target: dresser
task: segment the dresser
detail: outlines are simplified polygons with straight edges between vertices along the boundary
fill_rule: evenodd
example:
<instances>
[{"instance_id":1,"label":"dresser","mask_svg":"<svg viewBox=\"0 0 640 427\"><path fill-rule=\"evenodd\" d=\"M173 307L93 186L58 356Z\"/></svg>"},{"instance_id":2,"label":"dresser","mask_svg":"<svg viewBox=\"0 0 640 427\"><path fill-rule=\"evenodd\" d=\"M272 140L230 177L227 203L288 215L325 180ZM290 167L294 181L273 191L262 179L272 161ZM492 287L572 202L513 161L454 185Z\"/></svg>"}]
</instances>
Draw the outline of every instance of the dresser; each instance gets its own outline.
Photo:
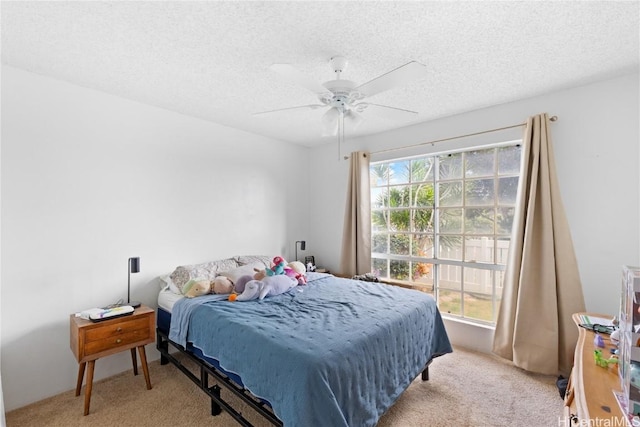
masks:
<instances>
[{"instance_id":1,"label":"dresser","mask_svg":"<svg viewBox=\"0 0 640 427\"><path fill-rule=\"evenodd\" d=\"M76 389L76 396L80 395L85 369L87 373L85 388L84 409L84 415L88 415L93 384L95 360L130 349L134 375L138 375L138 366L136 352L137 348L140 357L146 383L146 389L152 389L146 357L145 345L155 342L155 311L145 306L139 306L133 314L99 322L92 322L72 314L70 318L70 347L79 364Z\"/></svg>"},{"instance_id":2,"label":"dresser","mask_svg":"<svg viewBox=\"0 0 640 427\"><path fill-rule=\"evenodd\" d=\"M613 390L620 391L621 387L616 367L604 368L596 365L593 351L597 348L594 344L595 333L579 326L580 320L580 315L585 315L611 319L612 316L590 313L577 313L572 316L580 335L575 350L574 361L564 402L564 414L559 425L574 426L625 426L626 417L621 410L614 395ZM612 354L608 351L612 346L608 335L601 334L606 346L602 351L603 357L607 358Z\"/></svg>"}]
</instances>

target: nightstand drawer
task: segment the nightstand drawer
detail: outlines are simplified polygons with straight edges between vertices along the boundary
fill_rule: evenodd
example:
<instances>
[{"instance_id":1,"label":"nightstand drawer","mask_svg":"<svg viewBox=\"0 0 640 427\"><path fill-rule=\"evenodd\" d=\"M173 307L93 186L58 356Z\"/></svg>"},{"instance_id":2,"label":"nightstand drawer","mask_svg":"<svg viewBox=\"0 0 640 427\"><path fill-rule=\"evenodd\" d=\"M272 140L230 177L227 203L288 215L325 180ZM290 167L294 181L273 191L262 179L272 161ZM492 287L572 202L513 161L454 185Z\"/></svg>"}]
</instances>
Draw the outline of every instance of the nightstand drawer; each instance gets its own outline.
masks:
<instances>
[{"instance_id":1,"label":"nightstand drawer","mask_svg":"<svg viewBox=\"0 0 640 427\"><path fill-rule=\"evenodd\" d=\"M128 345L148 339L150 335L149 329L144 327L144 321L141 329L131 331L124 333L125 332L120 332L115 335L110 335L105 338L91 341L88 341L85 346L85 356L101 352L102 351Z\"/></svg>"},{"instance_id":2,"label":"nightstand drawer","mask_svg":"<svg viewBox=\"0 0 640 427\"><path fill-rule=\"evenodd\" d=\"M95 328L87 330L85 336L86 343L89 344L93 341L98 341L107 339L113 337L120 337L123 335L136 331L146 332L146 336L139 338L141 339L149 337L149 323L148 318L143 318L137 317L130 320L121 320L120 322L113 324L105 324Z\"/></svg>"}]
</instances>

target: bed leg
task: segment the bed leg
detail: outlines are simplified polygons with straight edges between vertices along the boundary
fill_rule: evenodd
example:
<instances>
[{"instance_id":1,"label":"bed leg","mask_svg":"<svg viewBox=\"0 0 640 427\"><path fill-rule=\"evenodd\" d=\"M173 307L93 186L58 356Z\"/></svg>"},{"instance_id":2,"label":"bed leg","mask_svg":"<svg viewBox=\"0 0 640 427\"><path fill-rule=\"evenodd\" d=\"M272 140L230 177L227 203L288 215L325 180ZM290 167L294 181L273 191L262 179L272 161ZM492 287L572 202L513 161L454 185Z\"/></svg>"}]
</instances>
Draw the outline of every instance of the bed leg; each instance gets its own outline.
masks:
<instances>
[{"instance_id":1,"label":"bed leg","mask_svg":"<svg viewBox=\"0 0 640 427\"><path fill-rule=\"evenodd\" d=\"M169 362L169 360L164 354L169 352L169 346L168 341L164 339L161 335L159 331L157 331L156 338L157 348L160 353L161 353L160 362L161 365L167 365Z\"/></svg>"},{"instance_id":2,"label":"bed leg","mask_svg":"<svg viewBox=\"0 0 640 427\"><path fill-rule=\"evenodd\" d=\"M219 415L222 411L222 410L219 404L212 398L211 399L211 415L214 416ZM209 389L216 397L220 398L220 387L217 385L215 385Z\"/></svg>"},{"instance_id":3,"label":"bed leg","mask_svg":"<svg viewBox=\"0 0 640 427\"><path fill-rule=\"evenodd\" d=\"M421 377L423 381L428 381L429 379L429 370L428 366L422 371L422 375Z\"/></svg>"}]
</instances>

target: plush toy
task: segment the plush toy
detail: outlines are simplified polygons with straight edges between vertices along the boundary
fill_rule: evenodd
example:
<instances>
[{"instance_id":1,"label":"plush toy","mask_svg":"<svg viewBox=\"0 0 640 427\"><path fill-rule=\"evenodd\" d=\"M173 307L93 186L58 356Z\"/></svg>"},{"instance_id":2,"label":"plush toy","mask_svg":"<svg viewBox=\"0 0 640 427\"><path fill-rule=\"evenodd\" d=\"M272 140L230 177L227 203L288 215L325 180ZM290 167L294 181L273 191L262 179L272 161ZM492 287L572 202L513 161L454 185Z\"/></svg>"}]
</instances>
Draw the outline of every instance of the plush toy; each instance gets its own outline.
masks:
<instances>
[{"instance_id":1,"label":"plush toy","mask_svg":"<svg viewBox=\"0 0 640 427\"><path fill-rule=\"evenodd\" d=\"M303 263L298 261L293 261L288 264L288 267L292 269L298 273L299 274L304 274L306 273L306 269Z\"/></svg>"},{"instance_id":2,"label":"plush toy","mask_svg":"<svg viewBox=\"0 0 640 427\"><path fill-rule=\"evenodd\" d=\"M286 264L285 260L281 257L279 256L275 256L272 262L273 264L274 265L270 268L265 269L266 275L268 276L272 276L285 274L284 270L286 265Z\"/></svg>"},{"instance_id":3,"label":"plush toy","mask_svg":"<svg viewBox=\"0 0 640 427\"><path fill-rule=\"evenodd\" d=\"M283 275L269 276L260 281L256 280L251 280L246 283L244 291L242 294L235 296L235 294L231 295L229 301L248 301L256 299L260 299L261 300L268 296L273 296L281 294L296 286L298 284L296 280L287 276L282 274Z\"/></svg>"},{"instance_id":4,"label":"plush toy","mask_svg":"<svg viewBox=\"0 0 640 427\"><path fill-rule=\"evenodd\" d=\"M211 283L209 280L200 279L190 280L184 285L183 290L184 296L188 298L192 298L204 295L211 293L212 288Z\"/></svg>"},{"instance_id":5,"label":"plush toy","mask_svg":"<svg viewBox=\"0 0 640 427\"><path fill-rule=\"evenodd\" d=\"M254 267L254 272L253 279L256 280L262 280L265 276L266 278L266 273L265 269L259 270L261 269L255 268Z\"/></svg>"},{"instance_id":6,"label":"plush toy","mask_svg":"<svg viewBox=\"0 0 640 427\"><path fill-rule=\"evenodd\" d=\"M237 279L235 284L234 285L233 292L241 294L245 289L246 284L250 281L255 279L252 276L248 275L243 275Z\"/></svg>"},{"instance_id":7,"label":"plush toy","mask_svg":"<svg viewBox=\"0 0 640 427\"><path fill-rule=\"evenodd\" d=\"M244 291L240 294L233 294L229 296L229 301L247 301L252 300L258 298L260 290L260 286L261 282L256 280L251 280L245 284Z\"/></svg>"},{"instance_id":8,"label":"plush toy","mask_svg":"<svg viewBox=\"0 0 640 427\"><path fill-rule=\"evenodd\" d=\"M229 296L229 301L235 301L239 295L244 293L246 288L246 284L250 282L255 280L260 281L266 277L265 269L261 270L254 268L255 273L253 277L248 275L242 276L238 279L234 287L234 292Z\"/></svg>"},{"instance_id":9,"label":"plush toy","mask_svg":"<svg viewBox=\"0 0 640 427\"><path fill-rule=\"evenodd\" d=\"M303 285L307 283L306 274L306 269L303 263L297 261L289 263L285 269L285 274L290 277L296 279L299 285Z\"/></svg>"},{"instance_id":10,"label":"plush toy","mask_svg":"<svg viewBox=\"0 0 640 427\"><path fill-rule=\"evenodd\" d=\"M234 289L234 285L228 277L222 276L216 276L212 283L212 289L213 293L218 294L228 294L232 293Z\"/></svg>"}]
</instances>

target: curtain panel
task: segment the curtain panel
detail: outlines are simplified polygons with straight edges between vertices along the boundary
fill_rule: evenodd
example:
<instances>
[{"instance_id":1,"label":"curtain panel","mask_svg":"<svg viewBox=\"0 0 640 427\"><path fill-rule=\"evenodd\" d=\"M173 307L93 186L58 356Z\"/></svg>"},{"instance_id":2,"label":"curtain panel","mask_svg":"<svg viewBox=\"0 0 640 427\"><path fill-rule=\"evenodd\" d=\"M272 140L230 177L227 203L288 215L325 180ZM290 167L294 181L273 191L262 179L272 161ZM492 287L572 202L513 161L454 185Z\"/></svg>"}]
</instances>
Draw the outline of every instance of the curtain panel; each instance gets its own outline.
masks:
<instances>
[{"instance_id":1,"label":"curtain panel","mask_svg":"<svg viewBox=\"0 0 640 427\"><path fill-rule=\"evenodd\" d=\"M340 272L344 275L349 277L358 274L363 274L371 271L371 222L370 179L369 169L370 161L369 152L351 152L349 175L344 222Z\"/></svg>"},{"instance_id":2,"label":"curtain panel","mask_svg":"<svg viewBox=\"0 0 640 427\"><path fill-rule=\"evenodd\" d=\"M567 375L571 369L578 332L572 320L572 313L585 311L583 292L571 236L559 190L551 141L549 117L546 113L530 117L527 121L523 139L523 172L520 181L509 255L503 285L503 293L494 336L493 350L497 355L510 360L517 366L528 371L556 375L560 373Z\"/></svg>"}]
</instances>

